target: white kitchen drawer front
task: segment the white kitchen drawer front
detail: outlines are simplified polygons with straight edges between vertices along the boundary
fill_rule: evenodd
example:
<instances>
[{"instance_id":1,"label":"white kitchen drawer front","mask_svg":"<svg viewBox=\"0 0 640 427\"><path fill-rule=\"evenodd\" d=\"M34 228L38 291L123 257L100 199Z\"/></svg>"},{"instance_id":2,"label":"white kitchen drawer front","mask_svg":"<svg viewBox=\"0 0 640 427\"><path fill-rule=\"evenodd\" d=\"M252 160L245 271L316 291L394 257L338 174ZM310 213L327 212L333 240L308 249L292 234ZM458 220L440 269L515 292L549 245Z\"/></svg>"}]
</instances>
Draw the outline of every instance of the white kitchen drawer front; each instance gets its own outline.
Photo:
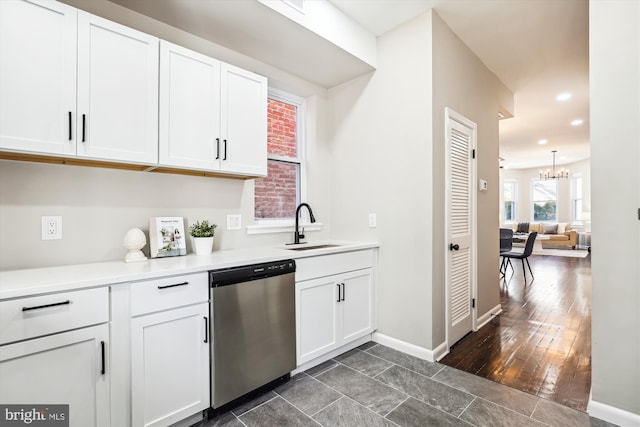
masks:
<instances>
[{"instance_id":1,"label":"white kitchen drawer front","mask_svg":"<svg viewBox=\"0 0 640 427\"><path fill-rule=\"evenodd\" d=\"M193 304L208 301L209 290L208 272L194 274L177 276L136 283L131 283L131 315L135 316Z\"/></svg>"},{"instance_id":2,"label":"white kitchen drawer front","mask_svg":"<svg viewBox=\"0 0 640 427\"><path fill-rule=\"evenodd\" d=\"M0 302L0 344L4 344L92 325L109 322L109 292L107 287L100 288L69 292L4 301Z\"/></svg>"},{"instance_id":3,"label":"white kitchen drawer front","mask_svg":"<svg viewBox=\"0 0 640 427\"><path fill-rule=\"evenodd\" d=\"M352 271L373 267L373 249L362 250L350 252L305 258L296 259L296 282Z\"/></svg>"}]
</instances>

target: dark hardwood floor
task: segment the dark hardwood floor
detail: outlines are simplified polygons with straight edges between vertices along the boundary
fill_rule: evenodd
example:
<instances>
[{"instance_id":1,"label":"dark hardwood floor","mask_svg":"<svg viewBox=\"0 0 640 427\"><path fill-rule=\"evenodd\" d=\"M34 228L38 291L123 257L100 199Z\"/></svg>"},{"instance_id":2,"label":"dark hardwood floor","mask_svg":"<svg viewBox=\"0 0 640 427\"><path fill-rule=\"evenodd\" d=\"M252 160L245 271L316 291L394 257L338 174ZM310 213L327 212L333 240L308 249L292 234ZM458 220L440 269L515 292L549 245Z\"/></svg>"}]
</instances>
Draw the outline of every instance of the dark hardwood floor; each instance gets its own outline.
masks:
<instances>
[{"instance_id":1,"label":"dark hardwood floor","mask_svg":"<svg viewBox=\"0 0 640 427\"><path fill-rule=\"evenodd\" d=\"M515 272L507 272L506 281L495 281L500 288L503 313L478 331L468 335L452 347L450 353L439 362L584 412L588 403L591 381L591 257L575 258L532 255L529 259L535 278L532 283L527 270L527 282L525 286L520 262L513 262Z\"/></svg>"}]
</instances>

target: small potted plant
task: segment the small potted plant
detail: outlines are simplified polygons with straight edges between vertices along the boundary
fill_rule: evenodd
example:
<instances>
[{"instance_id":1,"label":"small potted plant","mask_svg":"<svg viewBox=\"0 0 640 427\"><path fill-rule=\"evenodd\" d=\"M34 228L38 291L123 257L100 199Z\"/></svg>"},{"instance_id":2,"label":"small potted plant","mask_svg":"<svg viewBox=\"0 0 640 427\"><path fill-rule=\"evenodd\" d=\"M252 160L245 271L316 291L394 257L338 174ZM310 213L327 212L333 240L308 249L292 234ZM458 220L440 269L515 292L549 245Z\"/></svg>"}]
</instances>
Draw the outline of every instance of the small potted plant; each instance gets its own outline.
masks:
<instances>
[{"instance_id":1,"label":"small potted plant","mask_svg":"<svg viewBox=\"0 0 640 427\"><path fill-rule=\"evenodd\" d=\"M211 224L206 220L201 221L203 222L197 221L189 227L189 232L193 239L193 244L195 255L206 255L212 252L214 238L215 234L216 224Z\"/></svg>"}]
</instances>

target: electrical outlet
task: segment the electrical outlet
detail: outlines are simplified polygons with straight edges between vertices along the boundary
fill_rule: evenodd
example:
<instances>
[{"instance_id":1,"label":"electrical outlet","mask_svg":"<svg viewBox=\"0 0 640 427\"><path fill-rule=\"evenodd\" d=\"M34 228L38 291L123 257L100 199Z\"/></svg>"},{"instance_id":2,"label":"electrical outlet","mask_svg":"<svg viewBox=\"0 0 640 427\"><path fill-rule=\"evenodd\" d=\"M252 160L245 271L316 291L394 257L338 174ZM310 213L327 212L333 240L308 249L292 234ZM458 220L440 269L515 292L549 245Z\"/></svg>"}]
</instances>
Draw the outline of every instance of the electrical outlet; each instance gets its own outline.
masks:
<instances>
[{"instance_id":1,"label":"electrical outlet","mask_svg":"<svg viewBox=\"0 0 640 427\"><path fill-rule=\"evenodd\" d=\"M57 240L62 239L62 216L42 216L41 233L42 233L41 238L43 240Z\"/></svg>"},{"instance_id":2,"label":"electrical outlet","mask_svg":"<svg viewBox=\"0 0 640 427\"><path fill-rule=\"evenodd\" d=\"M376 228L377 224L377 218L375 213L370 213L368 219L369 228Z\"/></svg>"}]
</instances>

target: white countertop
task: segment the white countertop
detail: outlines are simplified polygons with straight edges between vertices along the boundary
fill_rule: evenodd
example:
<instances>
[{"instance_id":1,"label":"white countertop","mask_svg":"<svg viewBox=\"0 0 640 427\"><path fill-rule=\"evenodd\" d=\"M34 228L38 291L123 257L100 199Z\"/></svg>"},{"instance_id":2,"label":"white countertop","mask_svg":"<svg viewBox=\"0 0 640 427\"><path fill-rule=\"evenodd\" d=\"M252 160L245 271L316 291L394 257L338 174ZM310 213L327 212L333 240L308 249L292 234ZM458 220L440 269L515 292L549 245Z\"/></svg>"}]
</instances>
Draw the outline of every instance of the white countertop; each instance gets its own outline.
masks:
<instances>
[{"instance_id":1,"label":"white countertop","mask_svg":"<svg viewBox=\"0 0 640 427\"><path fill-rule=\"evenodd\" d=\"M299 251L285 249L293 246L265 247L249 248L215 251L211 255L201 256L190 254L185 256L151 259L144 262L126 263L122 260L95 263L4 271L0 271L0 300L64 291L69 291L95 287L205 271L256 263L268 262L286 259L294 259L374 248L378 247L379 243L369 242L352 242L333 241L329 242L308 242L306 246L325 244L339 245L331 247Z\"/></svg>"}]
</instances>

